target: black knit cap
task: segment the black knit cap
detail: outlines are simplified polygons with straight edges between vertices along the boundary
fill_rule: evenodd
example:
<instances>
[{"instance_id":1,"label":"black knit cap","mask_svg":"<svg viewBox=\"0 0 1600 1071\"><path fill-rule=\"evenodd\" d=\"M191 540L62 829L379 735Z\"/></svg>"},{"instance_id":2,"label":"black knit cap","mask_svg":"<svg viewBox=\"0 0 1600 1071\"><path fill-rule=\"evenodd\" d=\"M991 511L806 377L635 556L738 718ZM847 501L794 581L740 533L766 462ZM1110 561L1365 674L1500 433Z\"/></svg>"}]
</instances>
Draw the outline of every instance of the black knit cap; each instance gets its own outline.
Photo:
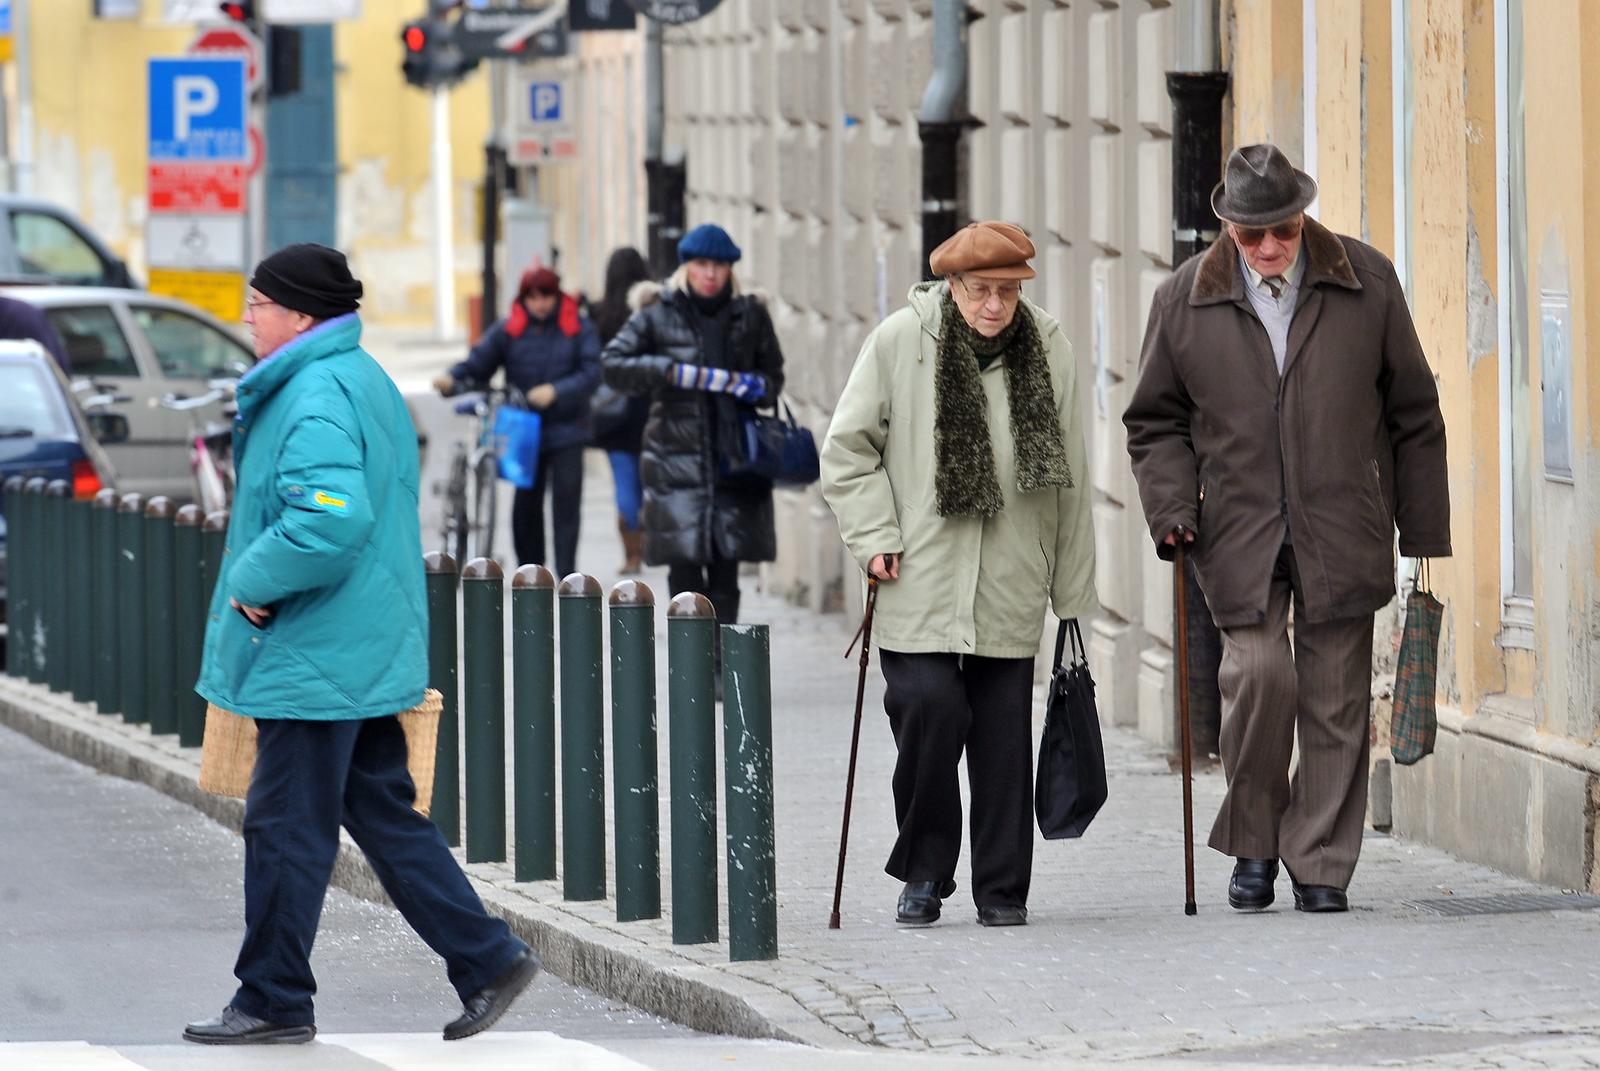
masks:
<instances>
[{"instance_id":1,"label":"black knit cap","mask_svg":"<svg viewBox=\"0 0 1600 1071\"><path fill-rule=\"evenodd\" d=\"M313 243L300 243L287 246L271 254L259 263L249 285L281 306L319 319L328 319L356 311L363 293L362 284L352 276L345 255L336 249Z\"/></svg>"}]
</instances>

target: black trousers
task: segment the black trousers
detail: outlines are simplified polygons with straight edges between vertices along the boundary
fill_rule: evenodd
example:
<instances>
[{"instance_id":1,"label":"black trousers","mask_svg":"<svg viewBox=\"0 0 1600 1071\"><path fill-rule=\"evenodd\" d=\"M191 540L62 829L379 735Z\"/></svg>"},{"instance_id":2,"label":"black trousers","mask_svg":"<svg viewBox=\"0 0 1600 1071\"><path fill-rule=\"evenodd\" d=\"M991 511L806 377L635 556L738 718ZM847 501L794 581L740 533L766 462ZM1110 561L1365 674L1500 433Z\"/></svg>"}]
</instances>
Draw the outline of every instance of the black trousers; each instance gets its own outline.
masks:
<instances>
[{"instance_id":1,"label":"black trousers","mask_svg":"<svg viewBox=\"0 0 1600 1071\"><path fill-rule=\"evenodd\" d=\"M464 1001L501 975L526 947L501 920L488 916L437 827L411 808L416 794L406 765L407 747L397 717L346 721L258 720L258 755L247 796L244 823L246 932L234 971L241 984L231 1004L247 1014L285 1025L312 1024L316 983L308 962L344 824L369 860L388 895L411 927L446 963L449 980Z\"/></svg>"},{"instance_id":2,"label":"black trousers","mask_svg":"<svg viewBox=\"0 0 1600 1071\"><path fill-rule=\"evenodd\" d=\"M583 475L584 446L574 445L541 453L534 487L515 491L512 510L513 539L519 563L545 565L547 561L545 539L544 506L547 488L550 496L554 536L555 573L558 580L576 570L576 554L579 538Z\"/></svg>"},{"instance_id":3,"label":"black trousers","mask_svg":"<svg viewBox=\"0 0 1600 1071\"><path fill-rule=\"evenodd\" d=\"M879 651L886 684L885 706L899 753L892 783L899 834L884 869L901 881L943 881L954 876L961 848L962 804L957 765L965 751L971 797L972 883L976 906L1025 906L1030 886L1033 845L1032 688L1033 658L1001 659L938 653Z\"/></svg>"},{"instance_id":4,"label":"black trousers","mask_svg":"<svg viewBox=\"0 0 1600 1071\"><path fill-rule=\"evenodd\" d=\"M686 592L703 594L713 603L718 624L732 624L738 621L741 594L738 584L738 561L717 560L710 563L679 562L670 564L668 578L670 592L673 596Z\"/></svg>"}]
</instances>

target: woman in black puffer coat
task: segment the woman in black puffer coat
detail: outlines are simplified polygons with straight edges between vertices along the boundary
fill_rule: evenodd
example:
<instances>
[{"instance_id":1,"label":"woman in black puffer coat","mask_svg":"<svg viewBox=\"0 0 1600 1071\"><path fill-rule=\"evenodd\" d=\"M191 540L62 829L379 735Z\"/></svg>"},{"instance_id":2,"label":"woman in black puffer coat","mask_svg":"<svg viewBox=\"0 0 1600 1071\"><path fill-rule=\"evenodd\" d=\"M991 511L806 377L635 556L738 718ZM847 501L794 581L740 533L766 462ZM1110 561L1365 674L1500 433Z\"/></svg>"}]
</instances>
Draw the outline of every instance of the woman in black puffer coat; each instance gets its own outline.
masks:
<instances>
[{"instance_id":1,"label":"woman in black puffer coat","mask_svg":"<svg viewBox=\"0 0 1600 1071\"><path fill-rule=\"evenodd\" d=\"M718 439L739 423L739 409L774 402L783 388L783 359L772 321L762 300L740 292L731 269L742 253L721 228L707 224L693 229L678 245L681 267L662 287L644 283L635 288L638 310L608 344L602 354L605 381L617 390L651 397L651 408L642 443L644 558L651 565L668 565L671 593L700 592L712 600L720 623L736 623L739 610L738 563L772 561L777 553L771 489L718 481Z\"/></svg>"}]
</instances>

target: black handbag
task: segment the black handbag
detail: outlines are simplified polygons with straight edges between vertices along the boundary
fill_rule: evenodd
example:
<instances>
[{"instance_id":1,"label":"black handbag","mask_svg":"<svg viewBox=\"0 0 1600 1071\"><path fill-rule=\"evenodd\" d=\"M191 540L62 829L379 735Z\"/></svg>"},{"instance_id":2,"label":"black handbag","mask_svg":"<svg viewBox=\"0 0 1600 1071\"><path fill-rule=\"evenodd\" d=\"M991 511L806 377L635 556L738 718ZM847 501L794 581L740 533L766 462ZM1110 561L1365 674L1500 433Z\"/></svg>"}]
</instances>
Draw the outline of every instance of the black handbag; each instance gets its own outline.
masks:
<instances>
[{"instance_id":1,"label":"black handbag","mask_svg":"<svg viewBox=\"0 0 1600 1071\"><path fill-rule=\"evenodd\" d=\"M1035 791L1035 810L1039 828L1047 840L1081 837L1109 796L1103 747L1092 679L1078 622L1074 619L1060 622L1038 760ZM1072 660L1063 665L1063 654L1069 632L1072 640Z\"/></svg>"},{"instance_id":2,"label":"black handbag","mask_svg":"<svg viewBox=\"0 0 1600 1071\"><path fill-rule=\"evenodd\" d=\"M740 405L736 418L720 437L719 477L725 482L737 484L762 483L783 487L804 487L820 478L820 462L815 440L810 430L799 425L787 403L780 401L782 415L767 415Z\"/></svg>"}]
</instances>

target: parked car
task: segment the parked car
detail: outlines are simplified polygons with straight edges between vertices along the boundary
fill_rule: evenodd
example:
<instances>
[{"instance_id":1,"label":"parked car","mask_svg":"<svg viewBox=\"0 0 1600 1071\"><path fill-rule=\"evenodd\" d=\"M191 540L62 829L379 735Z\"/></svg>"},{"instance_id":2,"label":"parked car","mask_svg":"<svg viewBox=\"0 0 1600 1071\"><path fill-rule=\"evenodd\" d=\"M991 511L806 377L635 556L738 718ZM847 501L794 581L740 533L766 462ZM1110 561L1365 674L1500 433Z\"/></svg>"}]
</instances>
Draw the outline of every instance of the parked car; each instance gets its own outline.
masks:
<instances>
[{"instance_id":1,"label":"parked car","mask_svg":"<svg viewBox=\"0 0 1600 1071\"><path fill-rule=\"evenodd\" d=\"M98 409L85 413L63 373L42 346L32 341L0 341L0 482L12 476L68 480L75 498L90 499L104 486L116 485L116 470L101 440L109 442L127 435L126 418ZM5 519L0 501L0 621L4 616L6 601Z\"/></svg>"},{"instance_id":2,"label":"parked car","mask_svg":"<svg viewBox=\"0 0 1600 1071\"><path fill-rule=\"evenodd\" d=\"M124 263L73 213L47 201L11 195L0 195L0 283L55 284L135 288L139 286Z\"/></svg>"}]
</instances>

